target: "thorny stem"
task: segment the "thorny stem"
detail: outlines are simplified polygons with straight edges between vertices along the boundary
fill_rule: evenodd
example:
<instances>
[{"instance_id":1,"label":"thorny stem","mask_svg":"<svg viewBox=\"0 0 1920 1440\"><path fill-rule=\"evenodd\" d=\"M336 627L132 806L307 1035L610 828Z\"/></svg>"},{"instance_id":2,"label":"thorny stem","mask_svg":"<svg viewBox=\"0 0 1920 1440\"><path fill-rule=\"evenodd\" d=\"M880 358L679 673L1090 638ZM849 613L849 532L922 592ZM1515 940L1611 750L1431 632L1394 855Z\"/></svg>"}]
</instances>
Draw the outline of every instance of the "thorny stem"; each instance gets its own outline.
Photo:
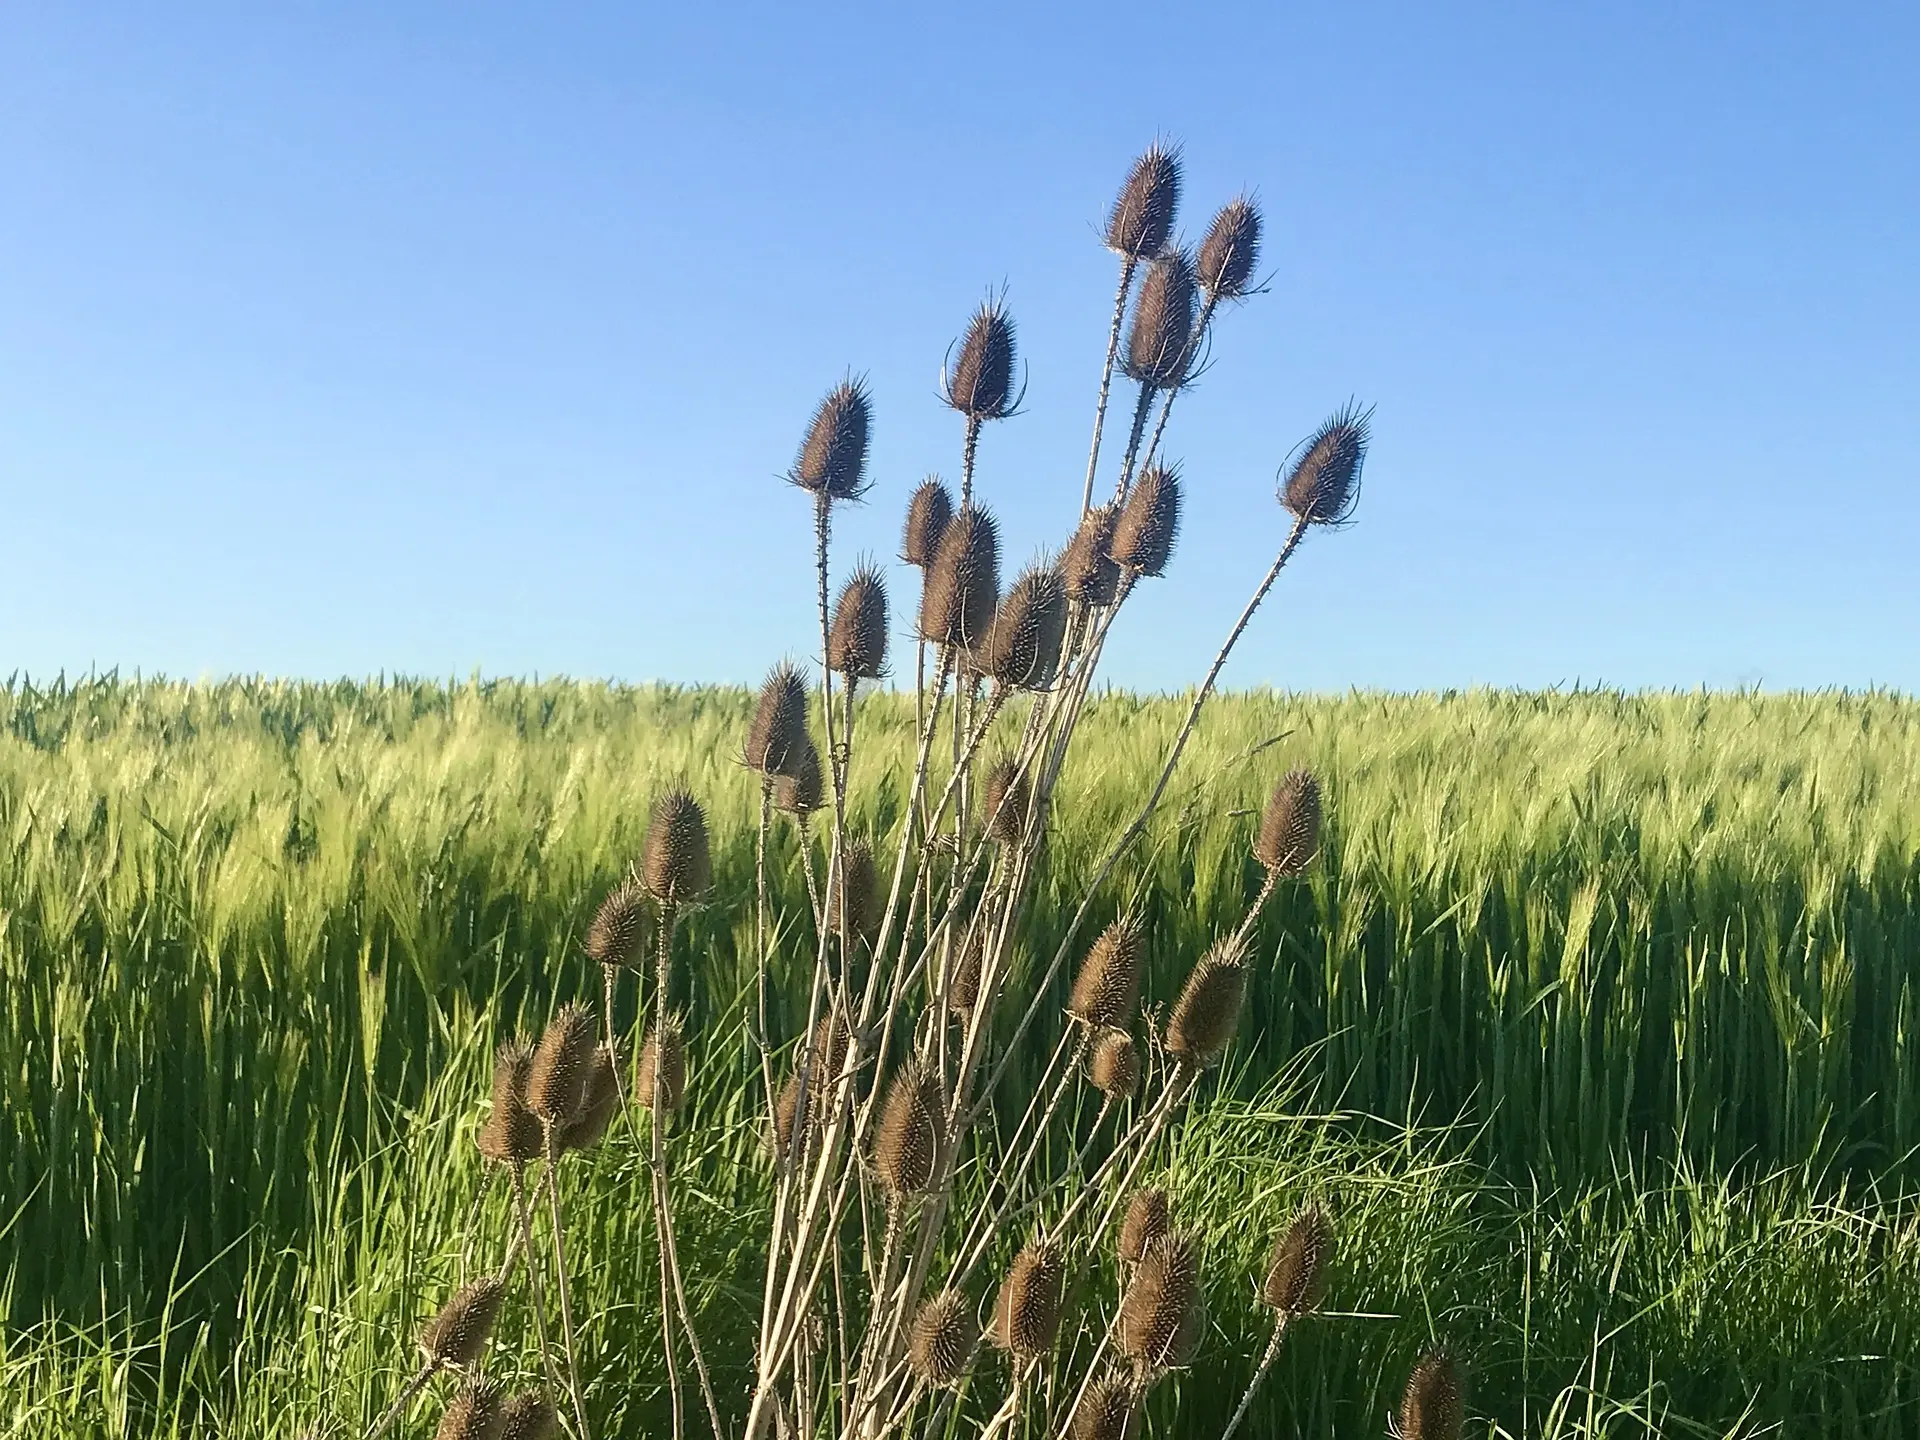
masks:
<instances>
[{"instance_id":1,"label":"thorny stem","mask_svg":"<svg viewBox=\"0 0 1920 1440\"><path fill-rule=\"evenodd\" d=\"M1186 387L1182 384L1168 388L1164 394L1154 430L1140 464L1144 467L1152 464L1165 430L1175 397ZM1205 301L1189 341L1188 352L1181 368L1181 374L1190 374L1192 360L1204 342L1217 305L1217 298L1211 296Z\"/></svg>"},{"instance_id":2,"label":"thorny stem","mask_svg":"<svg viewBox=\"0 0 1920 1440\"><path fill-rule=\"evenodd\" d=\"M1150 412L1155 391L1152 385L1141 382L1130 432L1128 446L1123 459L1114 495L1116 501L1124 499L1134 477L1134 469L1144 431Z\"/></svg>"},{"instance_id":3,"label":"thorny stem","mask_svg":"<svg viewBox=\"0 0 1920 1440\"><path fill-rule=\"evenodd\" d=\"M423 1364L410 1379L386 1411L378 1418L364 1435L363 1440L378 1440L399 1420L415 1398L440 1368L433 1360Z\"/></svg>"},{"instance_id":4,"label":"thorny stem","mask_svg":"<svg viewBox=\"0 0 1920 1440\"><path fill-rule=\"evenodd\" d=\"M1277 1357L1283 1342L1290 1317L1285 1310L1277 1311L1273 1334L1243 1396L1221 1436L1221 1440L1230 1440L1250 1406L1258 1388Z\"/></svg>"},{"instance_id":5,"label":"thorny stem","mask_svg":"<svg viewBox=\"0 0 1920 1440\"><path fill-rule=\"evenodd\" d=\"M568 1387L580 1440L590 1440L578 1367L576 1334L572 1314L570 1292L564 1245L564 1231L557 1179L548 1185L548 1199L565 1350ZM546 1135L546 1149L549 1173L555 1170L560 1152L552 1122L543 1122ZM529 1254L529 1270L533 1262Z\"/></svg>"},{"instance_id":6,"label":"thorny stem","mask_svg":"<svg viewBox=\"0 0 1920 1440\"><path fill-rule=\"evenodd\" d=\"M969 415L966 420L961 483L961 503L963 507L971 504L972 488L979 434L982 426L982 420L980 416Z\"/></svg>"},{"instance_id":7,"label":"thorny stem","mask_svg":"<svg viewBox=\"0 0 1920 1440\"><path fill-rule=\"evenodd\" d=\"M532 1226L532 1209L525 1186L523 1163L514 1163L511 1168L511 1183L519 1233L526 1253L530 1296L535 1318L536 1337L543 1369L551 1386L557 1391L560 1387L547 1327L546 1304L536 1262Z\"/></svg>"},{"instance_id":8,"label":"thorny stem","mask_svg":"<svg viewBox=\"0 0 1920 1440\"><path fill-rule=\"evenodd\" d=\"M1093 433L1083 493L1082 516L1090 511L1107 405L1128 295L1137 264L1136 257L1124 255L1122 261L1096 406Z\"/></svg>"}]
</instances>

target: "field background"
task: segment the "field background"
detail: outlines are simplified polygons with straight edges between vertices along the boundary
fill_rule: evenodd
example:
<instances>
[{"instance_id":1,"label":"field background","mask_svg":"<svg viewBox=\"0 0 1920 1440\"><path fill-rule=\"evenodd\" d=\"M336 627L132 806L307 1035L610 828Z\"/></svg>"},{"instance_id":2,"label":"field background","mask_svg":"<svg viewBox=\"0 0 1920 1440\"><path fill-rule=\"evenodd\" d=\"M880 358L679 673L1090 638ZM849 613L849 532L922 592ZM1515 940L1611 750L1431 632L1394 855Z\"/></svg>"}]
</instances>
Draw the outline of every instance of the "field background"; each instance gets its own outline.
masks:
<instances>
[{"instance_id":1,"label":"field background","mask_svg":"<svg viewBox=\"0 0 1920 1440\"><path fill-rule=\"evenodd\" d=\"M1290 765L1313 766L1329 797L1326 861L1278 897L1258 935L1262 972L1234 1061L1164 1154L1161 1172L1209 1234L1211 1335L1192 1374L1155 1396L1153 1434L1214 1435L1261 1341L1248 1286L1271 1228L1309 1194L1335 1206L1343 1240L1330 1308L1288 1343L1250 1433L1377 1437L1413 1355L1438 1336L1469 1358L1477 1434L1920 1436L1920 704L1893 695L1232 695L1214 705L1147 844L1117 874L1094 919L1136 902L1148 912L1158 999L1254 889L1250 811ZM184 685L103 681L0 693L0 1436L352 1434L411 1367L410 1333L465 1268L492 1263L504 1215L470 1143L494 1037L599 988L578 947L591 908L637 851L652 796L683 778L708 806L715 836L716 898L691 919L694 1116L676 1177L701 1307L740 1401L764 1192L757 1075L741 1036L751 904L753 781L735 763L750 698L743 691L554 684ZM609 1436L662 1433L644 1194L624 1145L607 1145L569 1198L581 1230L592 1408ZM1051 953L1065 902L1145 791L1182 706L1110 693L1091 710L1061 792L1027 949ZM907 743L912 701L880 694L863 705L853 785L862 827L885 826L900 798L880 777ZM792 831L782 830L774 867L792 914L803 908Z\"/></svg>"}]
</instances>

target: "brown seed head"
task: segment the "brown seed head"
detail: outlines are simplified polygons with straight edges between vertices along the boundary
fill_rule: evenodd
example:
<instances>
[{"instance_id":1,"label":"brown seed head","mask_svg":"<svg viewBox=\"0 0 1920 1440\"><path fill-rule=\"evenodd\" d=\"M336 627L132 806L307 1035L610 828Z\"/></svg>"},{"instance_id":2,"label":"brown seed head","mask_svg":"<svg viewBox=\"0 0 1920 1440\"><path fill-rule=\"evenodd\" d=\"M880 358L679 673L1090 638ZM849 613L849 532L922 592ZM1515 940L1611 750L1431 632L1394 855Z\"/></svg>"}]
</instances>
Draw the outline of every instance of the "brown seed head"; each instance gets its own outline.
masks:
<instances>
[{"instance_id":1,"label":"brown seed head","mask_svg":"<svg viewBox=\"0 0 1920 1440\"><path fill-rule=\"evenodd\" d=\"M558 1418L555 1406L544 1394L530 1391L517 1394L508 1399L502 1409L502 1423L497 1440L548 1440L558 1430Z\"/></svg>"},{"instance_id":2,"label":"brown seed head","mask_svg":"<svg viewBox=\"0 0 1920 1440\"><path fill-rule=\"evenodd\" d=\"M533 1055L527 1082L527 1106L536 1117L558 1128L573 1119L581 1104L595 1049L595 1033L591 1013L575 1002L561 1008L547 1027Z\"/></svg>"},{"instance_id":3,"label":"brown seed head","mask_svg":"<svg viewBox=\"0 0 1920 1440\"><path fill-rule=\"evenodd\" d=\"M969 1016L978 1003L983 975L985 938L982 926L977 923L966 928L955 947L948 987L948 1008L955 1015L963 1019Z\"/></svg>"},{"instance_id":4,"label":"brown seed head","mask_svg":"<svg viewBox=\"0 0 1920 1440\"><path fill-rule=\"evenodd\" d=\"M1036 691L1048 690L1057 676L1067 621L1067 594L1059 569L1044 561L1025 570L999 603L976 662L981 673L1005 686Z\"/></svg>"},{"instance_id":5,"label":"brown seed head","mask_svg":"<svg viewBox=\"0 0 1920 1440\"><path fill-rule=\"evenodd\" d=\"M844 935L848 942L860 941L871 944L876 937L882 916L879 876L871 846L865 840L853 839L848 842L841 856L843 871L840 883L834 886L828 909L829 928L836 934Z\"/></svg>"},{"instance_id":6,"label":"brown seed head","mask_svg":"<svg viewBox=\"0 0 1920 1440\"><path fill-rule=\"evenodd\" d=\"M590 960L605 965L631 966L638 963L646 947L648 923L647 903L644 890L628 878L614 888L601 903L589 925L584 946Z\"/></svg>"},{"instance_id":7,"label":"brown seed head","mask_svg":"<svg viewBox=\"0 0 1920 1440\"><path fill-rule=\"evenodd\" d=\"M1149 268L1136 299L1123 365L1124 372L1138 383L1159 390L1178 388L1186 379L1195 348L1196 293L1192 262L1184 251L1173 248L1156 259Z\"/></svg>"},{"instance_id":8,"label":"brown seed head","mask_svg":"<svg viewBox=\"0 0 1920 1440\"><path fill-rule=\"evenodd\" d=\"M997 607L999 578L997 526L989 512L967 505L955 514L945 530L923 586L917 634L927 642L969 650L985 641Z\"/></svg>"},{"instance_id":9,"label":"brown seed head","mask_svg":"<svg viewBox=\"0 0 1920 1440\"><path fill-rule=\"evenodd\" d=\"M1179 1343L1200 1291L1200 1250L1196 1238L1175 1232L1156 1237L1147 1247L1127 1287L1119 1313L1119 1344L1123 1355L1150 1370L1166 1369L1177 1363Z\"/></svg>"},{"instance_id":10,"label":"brown seed head","mask_svg":"<svg viewBox=\"0 0 1920 1440\"><path fill-rule=\"evenodd\" d=\"M800 487L826 500L854 500L867 489L864 479L870 424L870 401L862 383L848 379L829 392L816 409L790 479Z\"/></svg>"},{"instance_id":11,"label":"brown seed head","mask_svg":"<svg viewBox=\"0 0 1920 1440\"><path fill-rule=\"evenodd\" d=\"M913 1372L930 1387L949 1387L963 1376L979 1343L980 1332L971 1303L959 1289L947 1289L923 1303L915 1317L910 1334L908 1360Z\"/></svg>"},{"instance_id":12,"label":"brown seed head","mask_svg":"<svg viewBox=\"0 0 1920 1440\"><path fill-rule=\"evenodd\" d=\"M839 592L829 632L828 655L830 669L851 680L878 679L885 673L888 632L888 609L883 576L871 563L861 563Z\"/></svg>"},{"instance_id":13,"label":"brown seed head","mask_svg":"<svg viewBox=\"0 0 1920 1440\"><path fill-rule=\"evenodd\" d=\"M703 809L687 789L680 787L670 791L655 804L644 846L642 876L646 890L659 902L676 904L696 898L710 888L712 877L709 838Z\"/></svg>"},{"instance_id":14,"label":"brown seed head","mask_svg":"<svg viewBox=\"0 0 1920 1440\"><path fill-rule=\"evenodd\" d=\"M617 1112L619 1101L616 1068L618 1062L605 1043L595 1047L588 1071L579 1108L572 1120L560 1128L557 1138L562 1149L572 1151L589 1149L603 1138Z\"/></svg>"},{"instance_id":15,"label":"brown seed head","mask_svg":"<svg viewBox=\"0 0 1920 1440\"><path fill-rule=\"evenodd\" d=\"M1131 1035L1123 1030L1109 1029L1101 1032L1094 1043L1088 1059L1089 1073L1093 1084L1109 1101L1118 1102L1130 1098L1137 1090L1141 1076L1141 1064L1137 1048Z\"/></svg>"},{"instance_id":16,"label":"brown seed head","mask_svg":"<svg viewBox=\"0 0 1920 1440\"><path fill-rule=\"evenodd\" d=\"M1178 207L1181 173L1179 150L1157 141L1135 161L1109 215L1105 242L1110 249L1136 260L1149 259L1158 254L1169 237Z\"/></svg>"},{"instance_id":17,"label":"brown seed head","mask_svg":"<svg viewBox=\"0 0 1920 1440\"><path fill-rule=\"evenodd\" d=\"M1464 1388L1459 1366L1445 1349L1434 1349L1422 1356L1411 1373L1404 1394L1399 1417L1400 1440L1458 1440L1464 1424Z\"/></svg>"},{"instance_id":18,"label":"brown seed head","mask_svg":"<svg viewBox=\"0 0 1920 1440\"><path fill-rule=\"evenodd\" d=\"M1013 758L999 760L989 771L984 788L983 811L989 836L1004 845L1017 844L1025 834L1032 802L1032 789L1029 777Z\"/></svg>"},{"instance_id":19,"label":"brown seed head","mask_svg":"<svg viewBox=\"0 0 1920 1440\"><path fill-rule=\"evenodd\" d=\"M1171 1231L1170 1197L1165 1189L1149 1188L1134 1192L1124 1214L1118 1241L1119 1257L1127 1263L1139 1263L1152 1243Z\"/></svg>"},{"instance_id":20,"label":"brown seed head","mask_svg":"<svg viewBox=\"0 0 1920 1440\"><path fill-rule=\"evenodd\" d=\"M435 1433L436 1440L499 1440L502 1424L501 1392L498 1386L475 1377L468 1380L451 1400Z\"/></svg>"},{"instance_id":21,"label":"brown seed head","mask_svg":"<svg viewBox=\"0 0 1920 1440\"><path fill-rule=\"evenodd\" d=\"M1130 1440L1136 1418L1138 1399L1128 1379L1115 1376L1101 1379L1087 1389L1075 1411L1071 1431L1072 1440Z\"/></svg>"},{"instance_id":22,"label":"brown seed head","mask_svg":"<svg viewBox=\"0 0 1920 1440\"><path fill-rule=\"evenodd\" d=\"M1276 786L1263 813L1253 852L1264 868L1280 877L1294 877L1303 873L1318 851L1322 814L1320 789L1317 779L1305 769L1293 769Z\"/></svg>"},{"instance_id":23,"label":"brown seed head","mask_svg":"<svg viewBox=\"0 0 1920 1440\"><path fill-rule=\"evenodd\" d=\"M995 297L984 303L972 318L959 347L958 357L944 376L945 400L951 407L973 420L1003 419L1017 404L1013 389L1015 346L1014 325L1001 300Z\"/></svg>"},{"instance_id":24,"label":"brown seed head","mask_svg":"<svg viewBox=\"0 0 1920 1440\"><path fill-rule=\"evenodd\" d=\"M743 754L745 766L768 776L790 774L802 746L807 743L806 722L809 700L808 686L804 676L791 662L783 661L769 672L760 689Z\"/></svg>"},{"instance_id":25,"label":"brown seed head","mask_svg":"<svg viewBox=\"0 0 1920 1440\"><path fill-rule=\"evenodd\" d=\"M1069 598L1083 605L1098 607L1112 604L1117 592L1121 572L1111 553L1112 536L1120 513L1117 506L1109 505L1091 509L1083 519L1061 560L1062 577Z\"/></svg>"},{"instance_id":26,"label":"brown seed head","mask_svg":"<svg viewBox=\"0 0 1920 1440\"><path fill-rule=\"evenodd\" d=\"M422 1331L419 1344L424 1359L437 1366L462 1367L473 1364L480 1356L500 1311L504 1293L502 1283L496 1277L488 1276L469 1283L454 1293Z\"/></svg>"},{"instance_id":27,"label":"brown seed head","mask_svg":"<svg viewBox=\"0 0 1920 1440\"><path fill-rule=\"evenodd\" d=\"M946 488L937 477L929 476L913 493L910 499L903 535L901 557L906 563L924 569L932 564L941 541L954 513L953 501Z\"/></svg>"},{"instance_id":28,"label":"brown seed head","mask_svg":"<svg viewBox=\"0 0 1920 1440\"><path fill-rule=\"evenodd\" d=\"M1361 410L1350 403L1323 423L1288 470L1280 486L1281 503L1297 518L1311 524L1337 526L1349 521L1358 499L1360 477L1370 440L1372 409Z\"/></svg>"},{"instance_id":29,"label":"brown seed head","mask_svg":"<svg viewBox=\"0 0 1920 1440\"><path fill-rule=\"evenodd\" d=\"M777 1099L773 1118L775 1143L778 1153L785 1155L792 1142L797 1122L803 1118L808 1133L817 1131L830 1108L830 1102L822 1103L822 1096L831 1096L841 1077L852 1043L845 1022L823 1016L816 1024L812 1043L808 1050L808 1070L805 1088L805 1113L802 1117L802 1079L798 1066L791 1074Z\"/></svg>"},{"instance_id":30,"label":"brown seed head","mask_svg":"<svg viewBox=\"0 0 1920 1440\"><path fill-rule=\"evenodd\" d=\"M1113 557L1120 566L1142 575L1157 577L1163 574L1177 538L1180 523L1182 488L1177 469L1155 464L1142 471L1133 484L1115 526L1111 547Z\"/></svg>"},{"instance_id":31,"label":"brown seed head","mask_svg":"<svg viewBox=\"0 0 1920 1440\"><path fill-rule=\"evenodd\" d=\"M1125 1028L1139 999L1144 961L1144 933L1136 920L1124 917L1111 923L1092 944L1076 975L1067 1006L1068 1014L1092 1029Z\"/></svg>"},{"instance_id":32,"label":"brown seed head","mask_svg":"<svg viewBox=\"0 0 1920 1440\"><path fill-rule=\"evenodd\" d=\"M682 1025L677 1017L669 1014L663 1024L649 1031L642 1045L635 1089L635 1101L642 1108L653 1109L657 1096L665 1113L672 1113L679 1109L685 1097L686 1059Z\"/></svg>"},{"instance_id":33,"label":"brown seed head","mask_svg":"<svg viewBox=\"0 0 1920 1440\"><path fill-rule=\"evenodd\" d=\"M1217 212L1197 259L1197 278L1210 299L1216 301L1237 298L1246 294L1258 258L1261 233L1261 218L1258 208L1249 197L1242 195L1229 202Z\"/></svg>"},{"instance_id":34,"label":"brown seed head","mask_svg":"<svg viewBox=\"0 0 1920 1440\"><path fill-rule=\"evenodd\" d=\"M1064 1255L1055 1244L1034 1240L1015 1257L996 1297L992 1338L994 1343L1019 1358L1032 1359L1044 1354L1052 1346L1060 1324L1065 1270Z\"/></svg>"},{"instance_id":35,"label":"brown seed head","mask_svg":"<svg viewBox=\"0 0 1920 1440\"><path fill-rule=\"evenodd\" d=\"M884 1101L873 1151L873 1167L883 1187L896 1201L927 1188L933 1178L940 1148L944 1142L944 1096L936 1075L913 1064L896 1073Z\"/></svg>"},{"instance_id":36,"label":"brown seed head","mask_svg":"<svg viewBox=\"0 0 1920 1440\"><path fill-rule=\"evenodd\" d=\"M791 773L781 775L775 779L773 797L776 808L803 821L821 807L824 798L823 779L818 752L810 736L803 733L798 747L789 767Z\"/></svg>"},{"instance_id":37,"label":"brown seed head","mask_svg":"<svg viewBox=\"0 0 1920 1440\"><path fill-rule=\"evenodd\" d=\"M1193 1069L1213 1063L1231 1042L1239 1023L1249 977L1243 950L1229 937L1216 943L1192 970L1168 1019L1164 1041L1166 1051L1183 1064Z\"/></svg>"},{"instance_id":38,"label":"brown seed head","mask_svg":"<svg viewBox=\"0 0 1920 1440\"><path fill-rule=\"evenodd\" d=\"M1315 1311L1325 1294L1327 1269L1334 1249L1334 1233L1330 1219L1322 1208L1313 1204L1302 1211L1278 1238L1262 1290L1263 1304L1292 1316Z\"/></svg>"},{"instance_id":39,"label":"brown seed head","mask_svg":"<svg viewBox=\"0 0 1920 1440\"><path fill-rule=\"evenodd\" d=\"M490 1114L477 1135L477 1145L484 1157L500 1163L521 1164L540 1158L544 1141L539 1120L527 1109L526 1091L533 1051L519 1042L505 1042L496 1053Z\"/></svg>"}]
</instances>

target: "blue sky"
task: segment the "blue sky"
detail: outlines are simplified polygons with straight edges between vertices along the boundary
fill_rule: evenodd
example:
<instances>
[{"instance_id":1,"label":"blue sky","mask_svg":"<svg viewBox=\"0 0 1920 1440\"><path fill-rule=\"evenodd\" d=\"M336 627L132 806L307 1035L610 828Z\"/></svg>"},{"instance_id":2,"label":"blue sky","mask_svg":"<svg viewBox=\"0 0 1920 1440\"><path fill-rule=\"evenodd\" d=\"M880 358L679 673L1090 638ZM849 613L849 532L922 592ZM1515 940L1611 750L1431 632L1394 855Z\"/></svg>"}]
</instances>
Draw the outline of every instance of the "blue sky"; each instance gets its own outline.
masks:
<instances>
[{"instance_id":1,"label":"blue sky","mask_svg":"<svg viewBox=\"0 0 1920 1440\"><path fill-rule=\"evenodd\" d=\"M1005 285L1029 375L1025 414L987 429L978 484L1018 560L1071 527L1115 269L1097 230L1130 158L1158 133L1186 146L1186 234L1243 185L1265 205L1271 290L1224 319L1204 383L1179 401L1167 442L1191 481L1187 529L1167 579L1139 595L1109 652L1115 681L1172 688L1195 678L1284 532L1272 480L1288 449L1350 395L1379 407L1358 524L1309 541L1227 674L1229 684L1309 688L1572 684L1920 686L1920 12L1909 4L1083 6L435 6L384 4L9 5L0 22L0 670L362 675L385 671L751 680L781 653L807 654L808 507L781 482L814 400L851 369L875 394L874 492L841 522L842 558L894 551L904 496L926 470L957 471L961 426L935 398L940 358L988 289Z\"/></svg>"}]
</instances>

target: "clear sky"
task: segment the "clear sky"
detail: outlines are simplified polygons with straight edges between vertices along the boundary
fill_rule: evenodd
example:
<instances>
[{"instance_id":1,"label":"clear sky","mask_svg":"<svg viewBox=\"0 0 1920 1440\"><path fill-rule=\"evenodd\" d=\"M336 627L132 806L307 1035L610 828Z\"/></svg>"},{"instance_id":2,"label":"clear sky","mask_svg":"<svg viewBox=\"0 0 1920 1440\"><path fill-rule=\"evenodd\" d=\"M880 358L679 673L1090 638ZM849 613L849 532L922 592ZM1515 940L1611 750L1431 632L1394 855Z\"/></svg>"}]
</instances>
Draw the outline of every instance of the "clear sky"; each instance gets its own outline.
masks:
<instances>
[{"instance_id":1,"label":"clear sky","mask_svg":"<svg viewBox=\"0 0 1920 1440\"><path fill-rule=\"evenodd\" d=\"M1289 448L1349 396L1379 407L1357 525L1310 540L1228 673L1229 684L1308 688L1574 684L1920 687L1920 16L1913 3L1014 5L81 4L18 0L0 10L0 670L363 675L384 671L753 680L781 653L807 654L808 505L781 481L818 395L853 370L875 394L874 492L842 521L843 552L893 553L904 496L926 470L957 471L961 424L935 397L940 359L988 288L1006 287L1029 377L1025 414L987 429L979 479L1016 559L1066 535L1076 504L1115 269L1098 227L1132 156L1158 133L1185 144L1187 235L1243 185L1266 207L1271 290L1224 319L1205 382L1178 403L1168 441L1192 484L1186 531L1168 577L1137 598L1110 653L1115 681L1170 688L1195 678L1284 532L1272 481Z\"/></svg>"}]
</instances>

